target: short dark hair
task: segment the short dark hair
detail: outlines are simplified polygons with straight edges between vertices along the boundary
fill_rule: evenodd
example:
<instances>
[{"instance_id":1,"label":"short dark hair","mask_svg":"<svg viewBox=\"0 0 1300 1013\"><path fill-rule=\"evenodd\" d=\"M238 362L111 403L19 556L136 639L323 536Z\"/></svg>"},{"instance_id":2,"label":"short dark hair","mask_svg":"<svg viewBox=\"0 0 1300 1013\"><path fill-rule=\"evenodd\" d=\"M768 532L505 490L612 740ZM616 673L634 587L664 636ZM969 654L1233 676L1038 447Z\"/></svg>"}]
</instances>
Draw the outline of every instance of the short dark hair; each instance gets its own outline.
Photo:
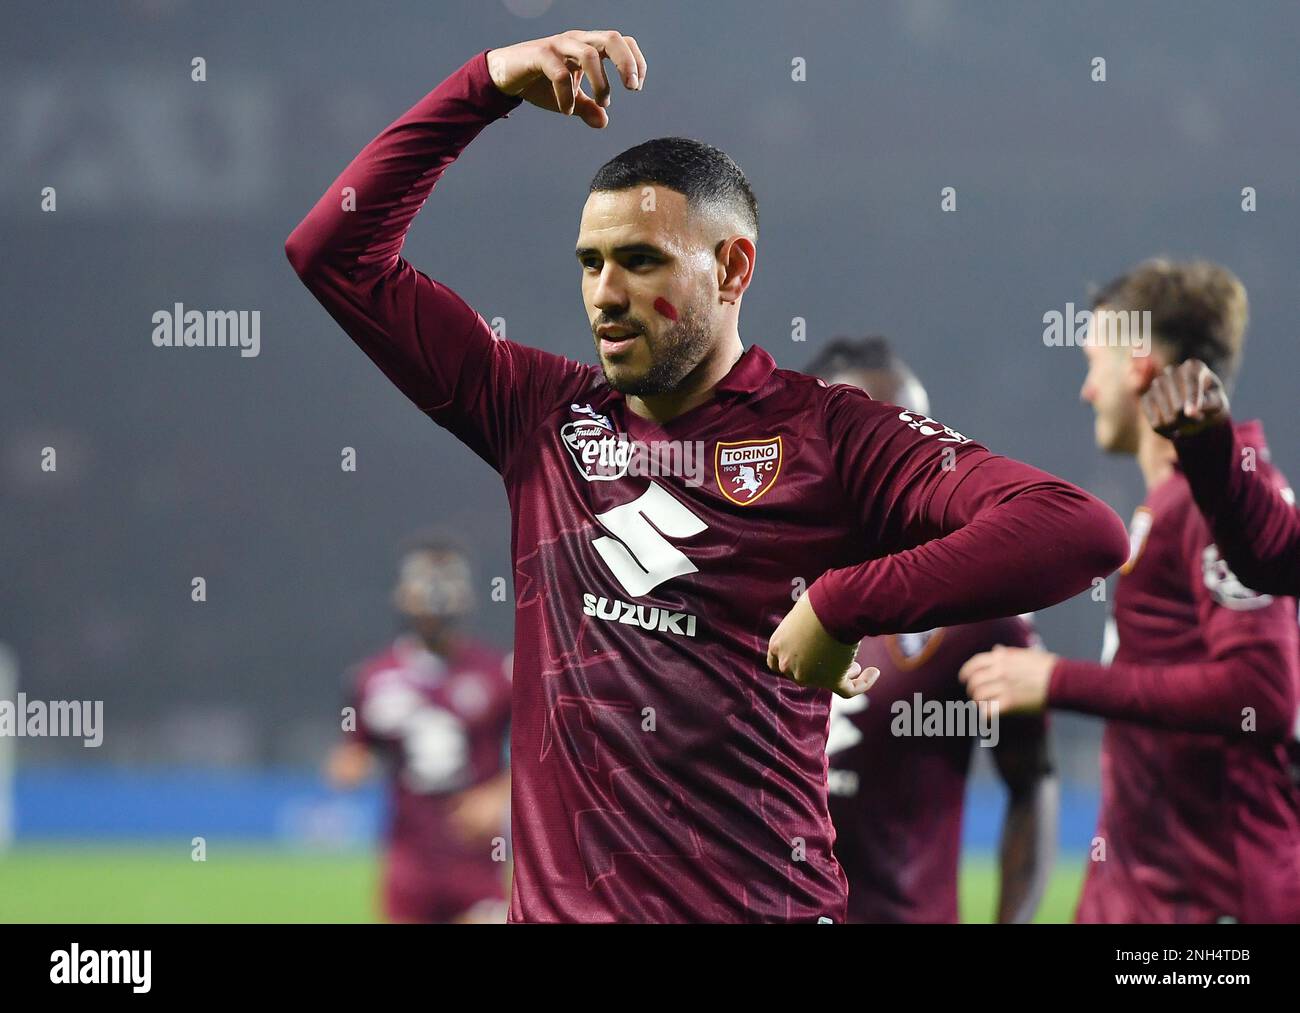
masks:
<instances>
[{"instance_id":1,"label":"short dark hair","mask_svg":"<svg viewBox=\"0 0 1300 1013\"><path fill-rule=\"evenodd\" d=\"M888 339L879 335L870 335L862 337L834 337L817 354L802 372L825 378L840 373L851 371L877 371L906 376L911 374L906 365L895 353Z\"/></svg>"},{"instance_id":2,"label":"short dark hair","mask_svg":"<svg viewBox=\"0 0 1300 1013\"><path fill-rule=\"evenodd\" d=\"M626 150L604 164L596 173L589 188L589 193L624 190L646 185L664 186L683 194L690 206L697 208L721 208L733 215L756 240L759 226L758 205L748 179L734 160L718 148L697 140L681 137L664 137L650 140Z\"/></svg>"},{"instance_id":3,"label":"short dark hair","mask_svg":"<svg viewBox=\"0 0 1300 1013\"><path fill-rule=\"evenodd\" d=\"M1092 301L1093 309L1103 306L1126 311L1151 311L1152 341L1163 348L1176 364L1192 358L1200 359L1227 381L1235 374L1242 351L1248 319L1248 297L1244 286L1231 270L1209 261L1175 262L1156 257L1141 264L1095 291Z\"/></svg>"}]
</instances>

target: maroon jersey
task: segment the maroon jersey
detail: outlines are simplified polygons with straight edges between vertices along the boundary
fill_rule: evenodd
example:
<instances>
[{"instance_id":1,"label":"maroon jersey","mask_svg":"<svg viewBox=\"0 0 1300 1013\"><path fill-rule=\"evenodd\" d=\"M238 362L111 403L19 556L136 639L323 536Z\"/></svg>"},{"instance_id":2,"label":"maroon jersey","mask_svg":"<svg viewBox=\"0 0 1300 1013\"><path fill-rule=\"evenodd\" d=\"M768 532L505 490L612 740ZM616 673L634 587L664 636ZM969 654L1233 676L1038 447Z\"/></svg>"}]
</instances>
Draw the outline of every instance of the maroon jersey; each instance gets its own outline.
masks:
<instances>
[{"instance_id":1,"label":"maroon jersey","mask_svg":"<svg viewBox=\"0 0 1300 1013\"><path fill-rule=\"evenodd\" d=\"M1049 705L1108 716L1102 750L1102 802L1094 851L1078 912L1081 922L1210 922L1219 920L1300 922L1300 795L1287 756L1300 698L1300 651L1295 598L1274 598L1245 587L1225 564L1180 472L1153 488L1132 522L1132 550L1117 585L1113 613L1118 642L1111 665L1061 660L1053 671ZM1257 424L1239 427L1238 438L1262 452L1264 439ZM1268 480L1280 486L1283 480L1270 470Z\"/></svg>"},{"instance_id":2,"label":"maroon jersey","mask_svg":"<svg viewBox=\"0 0 1300 1013\"><path fill-rule=\"evenodd\" d=\"M448 824L447 815L458 793L492 778L503 770L510 713L510 675L507 659L497 650L460 637L447 658L428 651L417 638L401 637L382 653L361 664L353 693L357 738L380 752L391 772L390 815L387 834L390 862L430 879L479 874L498 884L503 880L502 865L492 861L491 849L481 843L465 843Z\"/></svg>"},{"instance_id":3,"label":"maroon jersey","mask_svg":"<svg viewBox=\"0 0 1300 1013\"><path fill-rule=\"evenodd\" d=\"M958 921L958 871L966 777L981 727L957 673L973 655L998 646L1034 647L1038 640L1023 617L864 640L856 659L865 667L877 667L881 674L869 693L849 700L833 698L828 742L830 811L837 835L834 851L849 880L849 921L934 923ZM1047 719L1041 715L1000 716L987 748L1041 751ZM950 703L960 705L967 733L925 734L927 716Z\"/></svg>"},{"instance_id":4,"label":"maroon jersey","mask_svg":"<svg viewBox=\"0 0 1300 1013\"><path fill-rule=\"evenodd\" d=\"M1256 468L1256 455L1228 424L1214 426L1194 436L1174 438L1180 463L1199 508L1211 525L1216 544L1233 572L1249 586L1265 593L1300 596L1300 518L1291 489L1271 481L1267 469Z\"/></svg>"},{"instance_id":5,"label":"maroon jersey","mask_svg":"<svg viewBox=\"0 0 1300 1013\"><path fill-rule=\"evenodd\" d=\"M351 337L414 403L501 474L510 504L516 604L516 659L512 740L513 921L808 921L844 918L846 886L831 850L824 753L830 693L799 687L765 668L767 640L803 585L827 629L842 640L1029 611L1073 594L1123 561L1123 526L1099 501L1044 473L996 455L930 419L873 401L859 390L779 369L766 351L751 345L703 404L659 426L636 415L596 368L499 337L451 289L420 274L399 255L411 221L444 171L479 131L520 104L494 87L481 52L366 146L290 237L285 249L298 275Z\"/></svg>"}]
</instances>

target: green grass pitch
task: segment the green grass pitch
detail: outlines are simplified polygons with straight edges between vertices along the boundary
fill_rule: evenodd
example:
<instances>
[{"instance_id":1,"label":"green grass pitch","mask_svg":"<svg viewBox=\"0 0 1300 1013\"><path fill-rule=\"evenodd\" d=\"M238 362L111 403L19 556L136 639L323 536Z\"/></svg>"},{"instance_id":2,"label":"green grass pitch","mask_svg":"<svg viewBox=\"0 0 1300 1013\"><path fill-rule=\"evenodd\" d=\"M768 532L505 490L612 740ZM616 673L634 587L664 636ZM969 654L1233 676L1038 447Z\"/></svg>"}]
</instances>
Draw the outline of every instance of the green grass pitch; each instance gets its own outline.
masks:
<instances>
[{"instance_id":1,"label":"green grass pitch","mask_svg":"<svg viewBox=\"0 0 1300 1013\"><path fill-rule=\"evenodd\" d=\"M21 846L0 855L0 922L254 922L341 923L375 921L378 869L374 854L320 854L210 843L206 862L191 861L188 841L171 848L155 845ZM973 857L964 862L961 883L961 908L964 921L992 921L997 891L996 863L988 857ZM1036 919L1041 922L1070 922L1083 875L1083 858L1062 856Z\"/></svg>"}]
</instances>

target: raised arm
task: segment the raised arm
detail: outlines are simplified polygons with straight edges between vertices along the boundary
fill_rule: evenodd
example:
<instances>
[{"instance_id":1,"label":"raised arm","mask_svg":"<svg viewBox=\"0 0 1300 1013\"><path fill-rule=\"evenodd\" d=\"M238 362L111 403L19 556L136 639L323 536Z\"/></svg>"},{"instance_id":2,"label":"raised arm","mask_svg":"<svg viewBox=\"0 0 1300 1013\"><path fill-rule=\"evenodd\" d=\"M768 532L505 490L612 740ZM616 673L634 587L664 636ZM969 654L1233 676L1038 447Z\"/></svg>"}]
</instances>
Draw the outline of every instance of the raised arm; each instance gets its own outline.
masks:
<instances>
[{"instance_id":1,"label":"raised arm","mask_svg":"<svg viewBox=\"0 0 1300 1013\"><path fill-rule=\"evenodd\" d=\"M1190 360L1167 369L1153 381L1142 402L1149 420L1158 433L1171 438L1199 509L1209 522L1217 545L1235 574L1252 589L1273 594L1300 596L1300 517L1293 503L1285 498L1235 434L1221 380L1199 360Z\"/></svg>"},{"instance_id":2,"label":"raised arm","mask_svg":"<svg viewBox=\"0 0 1300 1013\"><path fill-rule=\"evenodd\" d=\"M1216 543L1235 574L1252 589L1279 595L1300 596L1300 516L1292 501L1288 501L1262 469L1246 466L1253 457L1235 434L1230 420L1194 435L1172 440L1197 504L1211 526Z\"/></svg>"},{"instance_id":3,"label":"raised arm","mask_svg":"<svg viewBox=\"0 0 1300 1013\"><path fill-rule=\"evenodd\" d=\"M288 238L285 251L297 275L356 343L410 400L499 470L543 410L584 390L595 376L592 367L496 337L481 316L448 287L420 273L400 256L407 230L447 168L488 124L506 115L525 99L544 108L577 114L593 126L603 126L608 117L596 100L580 91L581 75L601 74L593 86L598 98L609 95L600 60L617 55L621 71L638 65L625 44L619 50L606 32L566 34L476 55L370 142L342 173ZM460 235L446 239L450 248L471 238Z\"/></svg>"}]
</instances>

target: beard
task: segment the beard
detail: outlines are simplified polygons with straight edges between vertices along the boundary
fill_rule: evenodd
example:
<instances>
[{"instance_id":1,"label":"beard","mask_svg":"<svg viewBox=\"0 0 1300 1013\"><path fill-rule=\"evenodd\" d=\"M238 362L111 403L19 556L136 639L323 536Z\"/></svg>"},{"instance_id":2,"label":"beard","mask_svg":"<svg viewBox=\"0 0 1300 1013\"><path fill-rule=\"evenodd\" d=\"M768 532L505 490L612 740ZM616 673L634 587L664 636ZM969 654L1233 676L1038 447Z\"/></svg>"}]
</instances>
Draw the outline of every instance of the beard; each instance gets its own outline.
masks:
<instances>
[{"instance_id":1,"label":"beard","mask_svg":"<svg viewBox=\"0 0 1300 1013\"><path fill-rule=\"evenodd\" d=\"M672 323L650 348L652 361L649 369L639 377L614 377L601 359L602 369L610 386L624 395L641 397L670 394L676 391L691 372L699 366L713 345L713 333L693 307L688 307L678 321ZM648 333L634 321L628 321L625 325L639 330L643 337Z\"/></svg>"}]
</instances>

